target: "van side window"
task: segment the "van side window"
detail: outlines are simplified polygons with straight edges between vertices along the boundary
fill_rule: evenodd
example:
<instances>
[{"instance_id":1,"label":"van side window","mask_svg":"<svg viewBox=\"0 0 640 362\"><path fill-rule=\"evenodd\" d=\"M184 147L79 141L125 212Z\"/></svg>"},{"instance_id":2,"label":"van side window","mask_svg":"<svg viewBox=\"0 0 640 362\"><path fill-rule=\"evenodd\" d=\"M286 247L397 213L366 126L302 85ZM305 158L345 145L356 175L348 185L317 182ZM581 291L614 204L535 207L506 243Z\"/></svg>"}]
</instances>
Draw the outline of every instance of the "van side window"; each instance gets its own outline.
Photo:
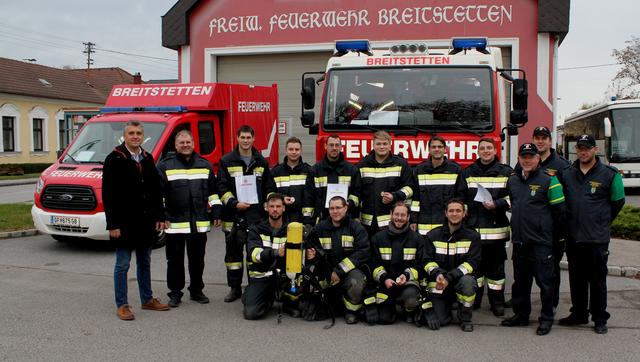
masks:
<instances>
[{"instance_id":1,"label":"van side window","mask_svg":"<svg viewBox=\"0 0 640 362\"><path fill-rule=\"evenodd\" d=\"M212 153L216 146L215 144L214 125L212 121L207 121L198 123L200 154L205 155Z\"/></svg>"},{"instance_id":2,"label":"van side window","mask_svg":"<svg viewBox=\"0 0 640 362\"><path fill-rule=\"evenodd\" d=\"M174 130L172 131L171 135L167 140L166 144L164 145L160 160L166 158L169 153L175 154L176 151L175 146L175 138L177 133L183 130L187 130L191 131L190 123L183 123L176 126Z\"/></svg>"}]
</instances>

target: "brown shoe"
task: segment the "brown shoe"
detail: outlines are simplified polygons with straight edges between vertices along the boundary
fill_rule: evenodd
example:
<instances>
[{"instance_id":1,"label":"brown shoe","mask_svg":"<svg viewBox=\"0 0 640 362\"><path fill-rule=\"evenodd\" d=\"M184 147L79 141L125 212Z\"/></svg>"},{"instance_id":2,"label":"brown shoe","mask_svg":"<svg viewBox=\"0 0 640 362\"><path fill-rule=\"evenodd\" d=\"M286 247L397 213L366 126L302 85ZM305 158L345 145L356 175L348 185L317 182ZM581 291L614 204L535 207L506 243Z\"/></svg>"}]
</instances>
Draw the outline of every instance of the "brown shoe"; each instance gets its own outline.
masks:
<instances>
[{"instance_id":1,"label":"brown shoe","mask_svg":"<svg viewBox=\"0 0 640 362\"><path fill-rule=\"evenodd\" d=\"M158 298L153 297L151 300L144 304L142 304L141 308L147 310L163 311L167 311L171 309L170 308L168 304L162 304Z\"/></svg>"},{"instance_id":2,"label":"brown shoe","mask_svg":"<svg viewBox=\"0 0 640 362\"><path fill-rule=\"evenodd\" d=\"M126 304L121 306L117 309L117 316L122 320L134 320L135 318L131 308L129 305Z\"/></svg>"}]
</instances>

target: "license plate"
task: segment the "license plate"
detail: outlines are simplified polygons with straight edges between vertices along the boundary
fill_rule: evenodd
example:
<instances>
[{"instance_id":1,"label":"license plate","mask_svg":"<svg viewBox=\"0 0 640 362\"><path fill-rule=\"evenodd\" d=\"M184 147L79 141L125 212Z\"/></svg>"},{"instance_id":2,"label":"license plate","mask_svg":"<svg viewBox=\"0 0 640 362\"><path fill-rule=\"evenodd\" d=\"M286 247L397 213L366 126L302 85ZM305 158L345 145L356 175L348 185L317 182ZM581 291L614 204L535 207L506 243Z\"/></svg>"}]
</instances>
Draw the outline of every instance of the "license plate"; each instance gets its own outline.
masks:
<instances>
[{"instance_id":1,"label":"license plate","mask_svg":"<svg viewBox=\"0 0 640 362\"><path fill-rule=\"evenodd\" d=\"M76 217L56 216L51 216L51 220L50 220L52 225L67 226L80 226L80 218Z\"/></svg>"}]
</instances>

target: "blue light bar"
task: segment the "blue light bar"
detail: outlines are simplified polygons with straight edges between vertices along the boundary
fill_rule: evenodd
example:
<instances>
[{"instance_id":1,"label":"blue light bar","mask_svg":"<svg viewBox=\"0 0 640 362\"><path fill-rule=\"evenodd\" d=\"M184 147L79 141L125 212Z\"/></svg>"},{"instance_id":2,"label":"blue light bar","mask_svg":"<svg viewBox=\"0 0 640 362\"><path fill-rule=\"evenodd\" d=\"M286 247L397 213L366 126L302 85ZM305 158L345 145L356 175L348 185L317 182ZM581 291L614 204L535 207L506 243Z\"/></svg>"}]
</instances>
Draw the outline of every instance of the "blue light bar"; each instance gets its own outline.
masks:
<instances>
[{"instance_id":1,"label":"blue light bar","mask_svg":"<svg viewBox=\"0 0 640 362\"><path fill-rule=\"evenodd\" d=\"M363 53L371 55L371 48L370 44L368 40L344 40L342 41L336 41L335 46L335 54L339 55L343 55L349 52L356 52Z\"/></svg>"},{"instance_id":2,"label":"blue light bar","mask_svg":"<svg viewBox=\"0 0 640 362\"><path fill-rule=\"evenodd\" d=\"M453 38L452 41L452 48L460 50L466 50L470 49L485 50L487 46L487 38Z\"/></svg>"},{"instance_id":3,"label":"blue light bar","mask_svg":"<svg viewBox=\"0 0 640 362\"><path fill-rule=\"evenodd\" d=\"M151 106L149 107L144 107L144 111L149 112L156 112L173 113L186 112L187 108L184 106Z\"/></svg>"},{"instance_id":4,"label":"blue light bar","mask_svg":"<svg viewBox=\"0 0 640 362\"><path fill-rule=\"evenodd\" d=\"M102 113L129 113L134 112L135 108L136 107L102 107L100 111Z\"/></svg>"},{"instance_id":5,"label":"blue light bar","mask_svg":"<svg viewBox=\"0 0 640 362\"><path fill-rule=\"evenodd\" d=\"M101 113L122 113L145 112L170 113L178 113L187 111L187 107L183 106L149 106L147 107L104 107L100 109Z\"/></svg>"}]
</instances>

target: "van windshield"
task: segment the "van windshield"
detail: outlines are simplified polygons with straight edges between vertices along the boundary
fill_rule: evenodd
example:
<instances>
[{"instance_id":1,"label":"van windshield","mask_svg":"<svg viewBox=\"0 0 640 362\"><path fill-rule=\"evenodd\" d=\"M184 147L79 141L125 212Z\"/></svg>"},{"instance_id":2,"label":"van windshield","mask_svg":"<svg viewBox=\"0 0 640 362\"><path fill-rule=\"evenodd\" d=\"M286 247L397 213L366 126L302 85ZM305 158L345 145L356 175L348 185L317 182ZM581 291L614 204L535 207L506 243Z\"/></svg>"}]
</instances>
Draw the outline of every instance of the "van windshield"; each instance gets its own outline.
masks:
<instances>
[{"instance_id":1,"label":"van windshield","mask_svg":"<svg viewBox=\"0 0 640 362\"><path fill-rule=\"evenodd\" d=\"M68 150L62 162L67 164L96 163L102 164L107 156L115 147L123 142L123 132L126 122L96 122L86 124L82 129L73 143ZM144 129L144 140L142 146L147 152L152 152L166 127L166 123L152 122L142 122Z\"/></svg>"}]
</instances>

